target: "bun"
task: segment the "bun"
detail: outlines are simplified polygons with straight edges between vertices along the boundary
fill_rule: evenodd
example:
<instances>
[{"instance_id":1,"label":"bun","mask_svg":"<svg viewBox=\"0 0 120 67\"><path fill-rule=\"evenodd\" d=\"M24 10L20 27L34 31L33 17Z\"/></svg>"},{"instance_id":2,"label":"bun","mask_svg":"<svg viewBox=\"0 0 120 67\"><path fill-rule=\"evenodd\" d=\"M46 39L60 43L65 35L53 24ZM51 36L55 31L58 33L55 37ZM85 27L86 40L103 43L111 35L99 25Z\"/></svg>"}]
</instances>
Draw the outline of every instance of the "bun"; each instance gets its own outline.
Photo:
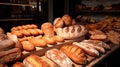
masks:
<instances>
[{"instance_id":1,"label":"bun","mask_svg":"<svg viewBox=\"0 0 120 67\"><path fill-rule=\"evenodd\" d=\"M50 65L41 59L39 56L35 55L31 55L27 57L23 60L23 64L26 66L24 67L50 67Z\"/></svg>"},{"instance_id":2,"label":"bun","mask_svg":"<svg viewBox=\"0 0 120 67\"><path fill-rule=\"evenodd\" d=\"M12 31L11 33L17 36L18 37L23 37L23 36L22 32L18 31Z\"/></svg>"},{"instance_id":3,"label":"bun","mask_svg":"<svg viewBox=\"0 0 120 67\"><path fill-rule=\"evenodd\" d=\"M48 44L56 44L56 39L55 41L54 37L47 36L43 36L42 39Z\"/></svg>"},{"instance_id":4,"label":"bun","mask_svg":"<svg viewBox=\"0 0 120 67\"><path fill-rule=\"evenodd\" d=\"M61 47L60 50L66 54L70 59L73 59L71 60L78 64L85 64L86 62L86 57L84 51L77 46L75 45L65 45Z\"/></svg>"},{"instance_id":5,"label":"bun","mask_svg":"<svg viewBox=\"0 0 120 67\"><path fill-rule=\"evenodd\" d=\"M62 20L64 21L66 26L68 26L72 24L72 19L69 15L65 14L67 15L62 16Z\"/></svg>"},{"instance_id":6,"label":"bun","mask_svg":"<svg viewBox=\"0 0 120 67\"><path fill-rule=\"evenodd\" d=\"M60 28L64 27L64 21L59 17L55 19L53 23L53 24L55 28Z\"/></svg>"},{"instance_id":7,"label":"bun","mask_svg":"<svg viewBox=\"0 0 120 67\"><path fill-rule=\"evenodd\" d=\"M31 44L32 43L34 46L45 47L47 45L46 41L42 39L34 38L29 40Z\"/></svg>"},{"instance_id":8,"label":"bun","mask_svg":"<svg viewBox=\"0 0 120 67\"><path fill-rule=\"evenodd\" d=\"M29 51L35 50L35 46L31 43L28 41L22 41L21 43L23 47L24 50Z\"/></svg>"},{"instance_id":9,"label":"bun","mask_svg":"<svg viewBox=\"0 0 120 67\"><path fill-rule=\"evenodd\" d=\"M27 31L32 35L34 35L34 36L39 34L36 30L32 29L28 29Z\"/></svg>"},{"instance_id":10,"label":"bun","mask_svg":"<svg viewBox=\"0 0 120 67\"><path fill-rule=\"evenodd\" d=\"M45 36L54 36L55 35L52 23L48 22L45 23L44 22L41 26L41 29L44 33Z\"/></svg>"},{"instance_id":11,"label":"bun","mask_svg":"<svg viewBox=\"0 0 120 67\"><path fill-rule=\"evenodd\" d=\"M61 67L72 67L72 61L63 53L57 49L50 49L52 50L48 50L45 54L46 58L47 57L56 63Z\"/></svg>"}]
</instances>

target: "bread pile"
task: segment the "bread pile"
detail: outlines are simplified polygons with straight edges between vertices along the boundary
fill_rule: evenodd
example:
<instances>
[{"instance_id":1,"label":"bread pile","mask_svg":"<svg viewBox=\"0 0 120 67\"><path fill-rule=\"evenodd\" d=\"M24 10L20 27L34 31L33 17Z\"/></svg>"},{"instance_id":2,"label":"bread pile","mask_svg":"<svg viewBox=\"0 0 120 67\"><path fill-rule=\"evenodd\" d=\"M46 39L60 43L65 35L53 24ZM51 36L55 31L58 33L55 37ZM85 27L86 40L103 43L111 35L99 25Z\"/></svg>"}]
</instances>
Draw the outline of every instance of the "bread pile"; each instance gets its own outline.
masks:
<instances>
[{"instance_id":1,"label":"bread pile","mask_svg":"<svg viewBox=\"0 0 120 67\"><path fill-rule=\"evenodd\" d=\"M22 51L20 50L22 50L22 46L19 42L16 35L13 35L9 33L5 34L3 29L1 27L0 30L0 64L4 64L12 62L20 59L22 55Z\"/></svg>"},{"instance_id":2,"label":"bread pile","mask_svg":"<svg viewBox=\"0 0 120 67\"><path fill-rule=\"evenodd\" d=\"M76 67L76 64L80 65L84 65L88 63L86 62L91 60L87 59L91 56L92 57L98 57L102 54L106 53L107 51L111 49L110 45L109 45L102 41L96 40L84 40L80 42L74 42L63 44L61 47L57 48L52 48L48 50L46 50L44 54L41 56L38 54L31 54L25 58L24 59L22 62L19 63L23 65L26 67L32 67L30 66L35 67L45 67L43 66L48 67L71 67L75 66ZM17 61L14 65L13 63L13 67L17 64Z\"/></svg>"},{"instance_id":3,"label":"bread pile","mask_svg":"<svg viewBox=\"0 0 120 67\"><path fill-rule=\"evenodd\" d=\"M120 44L120 33L119 35L120 31L120 27L119 29L120 25L120 18L118 17L106 17L105 19L100 21L97 23L86 25L87 30L89 30L89 34L91 35L90 38L93 39L99 39L108 41L114 44Z\"/></svg>"},{"instance_id":4,"label":"bread pile","mask_svg":"<svg viewBox=\"0 0 120 67\"><path fill-rule=\"evenodd\" d=\"M47 22L43 23L39 28L38 26L34 24L30 24L19 26L18 26L11 28L11 34L13 34L17 36L22 45L24 50L26 51L30 51L37 50L36 48L38 47L42 47L42 48L46 47L50 45L54 45L61 42L64 42L64 40L69 39L67 40L78 38L84 36L87 32L86 28L84 26L77 24L76 23L74 19L73 19L68 15L64 15L64 17L63 15L61 19L60 17L55 19L53 23L53 24L49 22Z\"/></svg>"}]
</instances>

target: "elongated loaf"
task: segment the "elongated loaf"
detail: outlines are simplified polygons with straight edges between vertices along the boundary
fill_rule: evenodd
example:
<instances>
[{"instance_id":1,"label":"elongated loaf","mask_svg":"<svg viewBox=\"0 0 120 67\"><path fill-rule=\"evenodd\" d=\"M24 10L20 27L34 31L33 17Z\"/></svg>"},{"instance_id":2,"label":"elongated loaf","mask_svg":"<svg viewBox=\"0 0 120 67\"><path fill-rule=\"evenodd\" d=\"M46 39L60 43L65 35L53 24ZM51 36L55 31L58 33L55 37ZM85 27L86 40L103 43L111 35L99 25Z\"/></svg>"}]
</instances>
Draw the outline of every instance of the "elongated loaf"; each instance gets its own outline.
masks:
<instances>
[{"instance_id":1,"label":"elongated loaf","mask_svg":"<svg viewBox=\"0 0 120 67\"><path fill-rule=\"evenodd\" d=\"M72 39L77 38L83 36L87 33L87 31L85 27L81 25L73 25L71 26L70 26L62 28L56 28L55 31L57 35L64 38L65 39Z\"/></svg>"},{"instance_id":2,"label":"elongated loaf","mask_svg":"<svg viewBox=\"0 0 120 67\"><path fill-rule=\"evenodd\" d=\"M67 45L63 46L59 49L66 54L70 59L73 59L71 60L78 64L85 64L86 62L86 58L85 54L82 49L81 50L78 46L74 45Z\"/></svg>"}]
</instances>

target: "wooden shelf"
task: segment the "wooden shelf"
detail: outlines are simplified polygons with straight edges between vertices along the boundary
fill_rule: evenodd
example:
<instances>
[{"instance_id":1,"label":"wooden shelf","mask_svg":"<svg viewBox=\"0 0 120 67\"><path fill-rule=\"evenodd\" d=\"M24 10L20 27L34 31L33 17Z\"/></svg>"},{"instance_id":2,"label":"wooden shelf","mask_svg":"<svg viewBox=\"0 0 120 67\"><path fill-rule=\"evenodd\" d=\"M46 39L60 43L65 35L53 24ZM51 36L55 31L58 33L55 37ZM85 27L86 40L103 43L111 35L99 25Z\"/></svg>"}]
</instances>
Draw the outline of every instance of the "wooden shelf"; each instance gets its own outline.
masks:
<instances>
[{"instance_id":1,"label":"wooden shelf","mask_svg":"<svg viewBox=\"0 0 120 67\"><path fill-rule=\"evenodd\" d=\"M26 20L24 21L30 20L34 20L31 18L25 18L23 19L0 19L0 21L19 21Z\"/></svg>"},{"instance_id":2,"label":"wooden shelf","mask_svg":"<svg viewBox=\"0 0 120 67\"><path fill-rule=\"evenodd\" d=\"M8 3L0 3L0 5L7 5L18 6L36 6L36 4L20 4Z\"/></svg>"}]
</instances>

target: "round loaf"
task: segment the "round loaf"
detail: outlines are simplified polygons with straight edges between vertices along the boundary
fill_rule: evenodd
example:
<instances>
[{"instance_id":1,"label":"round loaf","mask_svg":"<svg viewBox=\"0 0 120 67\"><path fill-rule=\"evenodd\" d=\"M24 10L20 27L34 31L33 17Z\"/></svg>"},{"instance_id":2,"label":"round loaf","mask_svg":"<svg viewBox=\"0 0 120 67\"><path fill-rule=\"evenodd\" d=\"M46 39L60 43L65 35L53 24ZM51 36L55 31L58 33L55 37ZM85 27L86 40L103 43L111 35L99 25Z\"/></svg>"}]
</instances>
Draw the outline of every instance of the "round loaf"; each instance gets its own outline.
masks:
<instances>
[{"instance_id":1,"label":"round loaf","mask_svg":"<svg viewBox=\"0 0 120 67\"><path fill-rule=\"evenodd\" d=\"M64 21L59 17L55 19L53 23L54 27L57 28L62 28L64 25Z\"/></svg>"},{"instance_id":2,"label":"round loaf","mask_svg":"<svg viewBox=\"0 0 120 67\"><path fill-rule=\"evenodd\" d=\"M62 20L64 21L66 26L68 26L72 24L72 20L70 16L66 14L67 15L62 16Z\"/></svg>"}]
</instances>

